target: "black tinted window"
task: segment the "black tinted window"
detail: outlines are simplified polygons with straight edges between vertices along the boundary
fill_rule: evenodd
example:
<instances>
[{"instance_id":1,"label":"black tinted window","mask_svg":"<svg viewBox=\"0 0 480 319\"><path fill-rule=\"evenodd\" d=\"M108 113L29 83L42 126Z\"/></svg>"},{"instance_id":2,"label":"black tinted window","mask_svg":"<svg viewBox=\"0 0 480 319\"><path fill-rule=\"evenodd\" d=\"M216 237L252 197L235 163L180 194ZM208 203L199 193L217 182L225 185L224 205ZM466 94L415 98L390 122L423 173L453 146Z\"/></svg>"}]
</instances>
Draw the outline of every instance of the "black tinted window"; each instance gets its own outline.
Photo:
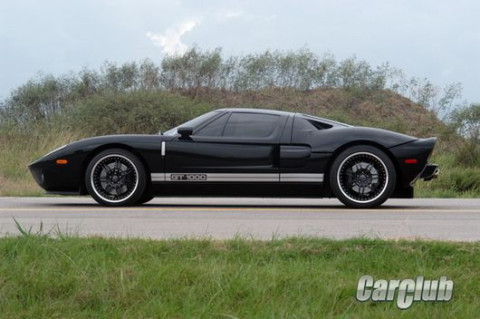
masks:
<instances>
[{"instance_id":1,"label":"black tinted window","mask_svg":"<svg viewBox=\"0 0 480 319\"><path fill-rule=\"evenodd\" d=\"M316 121L308 121L318 129L320 130L323 129L328 129L333 127L333 126L327 123L320 122Z\"/></svg>"},{"instance_id":2,"label":"black tinted window","mask_svg":"<svg viewBox=\"0 0 480 319\"><path fill-rule=\"evenodd\" d=\"M205 126L195 133L195 136L221 136L226 122L228 118L228 113L223 114L223 115L209 123Z\"/></svg>"},{"instance_id":3,"label":"black tinted window","mask_svg":"<svg viewBox=\"0 0 480 319\"><path fill-rule=\"evenodd\" d=\"M184 123L165 132L163 135L171 136L175 136L177 133L177 129L180 127L195 127L212 118L218 115L218 111L213 111L204 114L191 120Z\"/></svg>"},{"instance_id":4,"label":"black tinted window","mask_svg":"<svg viewBox=\"0 0 480 319\"><path fill-rule=\"evenodd\" d=\"M228 121L224 132L224 136L229 137L244 137L248 138L251 137L256 138L267 137L271 135L274 131L278 123L280 116L276 115L265 114L245 113L233 113Z\"/></svg>"}]
</instances>

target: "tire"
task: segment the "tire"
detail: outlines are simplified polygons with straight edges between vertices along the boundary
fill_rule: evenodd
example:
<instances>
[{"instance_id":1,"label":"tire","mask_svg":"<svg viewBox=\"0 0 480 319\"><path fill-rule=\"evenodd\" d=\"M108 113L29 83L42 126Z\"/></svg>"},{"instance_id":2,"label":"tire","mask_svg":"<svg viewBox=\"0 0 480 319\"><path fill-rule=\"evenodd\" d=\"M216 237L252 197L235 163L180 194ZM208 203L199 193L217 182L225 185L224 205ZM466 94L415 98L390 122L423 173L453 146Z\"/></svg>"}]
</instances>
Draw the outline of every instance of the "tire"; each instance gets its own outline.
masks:
<instances>
[{"instance_id":1,"label":"tire","mask_svg":"<svg viewBox=\"0 0 480 319\"><path fill-rule=\"evenodd\" d=\"M127 206L136 204L142 197L146 191L147 183L145 169L139 159L130 152L123 149L108 149L96 155L90 162L87 168L85 176L85 185L90 195L100 204L107 206Z\"/></svg>"},{"instance_id":2,"label":"tire","mask_svg":"<svg viewBox=\"0 0 480 319\"><path fill-rule=\"evenodd\" d=\"M137 205L141 205L146 203L150 201L155 197L146 191L142 196L135 204Z\"/></svg>"},{"instance_id":3,"label":"tire","mask_svg":"<svg viewBox=\"0 0 480 319\"><path fill-rule=\"evenodd\" d=\"M332 192L338 199L348 207L357 208L369 208L378 207L388 199L394 190L396 183L396 173L394 165L388 156L382 151L375 147L367 145L356 145L345 150L337 156L332 165L329 175L329 181Z\"/></svg>"}]
</instances>

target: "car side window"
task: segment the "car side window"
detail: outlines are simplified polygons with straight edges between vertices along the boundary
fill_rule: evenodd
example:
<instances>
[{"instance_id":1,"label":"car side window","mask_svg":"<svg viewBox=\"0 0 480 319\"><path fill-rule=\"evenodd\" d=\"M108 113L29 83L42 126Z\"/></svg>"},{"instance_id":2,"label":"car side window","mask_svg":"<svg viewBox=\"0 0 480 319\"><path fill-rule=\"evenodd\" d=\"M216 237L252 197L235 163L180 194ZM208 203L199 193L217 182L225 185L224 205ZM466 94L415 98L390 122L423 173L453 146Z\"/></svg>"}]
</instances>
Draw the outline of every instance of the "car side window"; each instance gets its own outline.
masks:
<instances>
[{"instance_id":1,"label":"car side window","mask_svg":"<svg viewBox=\"0 0 480 319\"><path fill-rule=\"evenodd\" d=\"M264 138L272 135L279 122L280 116L268 114L248 113L239 112L237 113L232 113L225 127L223 135L225 137L257 138Z\"/></svg>"},{"instance_id":2,"label":"car side window","mask_svg":"<svg viewBox=\"0 0 480 319\"><path fill-rule=\"evenodd\" d=\"M213 137L220 136L222 135L225 124L228 118L228 113L226 113L215 119L203 127L197 132L195 132L195 136L206 136Z\"/></svg>"}]
</instances>

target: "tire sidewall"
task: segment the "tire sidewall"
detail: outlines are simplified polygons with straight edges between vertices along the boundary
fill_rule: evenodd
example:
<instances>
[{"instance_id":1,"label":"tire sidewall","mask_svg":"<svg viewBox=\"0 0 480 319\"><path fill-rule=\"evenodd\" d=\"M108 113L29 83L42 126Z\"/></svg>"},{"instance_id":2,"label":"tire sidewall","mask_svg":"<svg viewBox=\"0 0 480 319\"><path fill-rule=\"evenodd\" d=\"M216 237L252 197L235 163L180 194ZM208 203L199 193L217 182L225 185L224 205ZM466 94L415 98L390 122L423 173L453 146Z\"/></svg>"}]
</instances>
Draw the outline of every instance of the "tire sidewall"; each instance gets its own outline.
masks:
<instances>
[{"instance_id":1,"label":"tire sidewall","mask_svg":"<svg viewBox=\"0 0 480 319\"><path fill-rule=\"evenodd\" d=\"M142 205L150 201L155 197L149 193L147 193L143 195L135 204L136 205Z\"/></svg>"},{"instance_id":2,"label":"tire sidewall","mask_svg":"<svg viewBox=\"0 0 480 319\"><path fill-rule=\"evenodd\" d=\"M394 165L389 157L381 150L373 146L367 145L357 145L348 148L340 153L333 162L329 174L329 181L332 192L338 199L348 207L357 208L370 208L379 206L389 198L395 189L396 181L396 173ZM341 165L345 159L351 155L360 152L370 153L380 159L386 167L386 171L388 175L388 181L385 189L381 195L373 201L363 203L352 200L342 192L337 175Z\"/></svg>"},{"instance_id":3,"label":"tire sidewall","mask_svg":"<svg viewBox=\"0 0 480 319\"><path fill-rule=\"evenodd\" d=\"M146 190L147 184L147 179L145 169L142 163L137 156L126 150L122 149L108 149L101 152L92 158L87 167L85 175L85 183L88 193L99 203L106 206L126 206L135 205L142 197ZM91 177L93 169L98 161L109 155L119 155L125 157L133 163L137 171L138 177L138 183L134 192L126 199L122 201L114 202L107 201L97 194L93 187Z\"/></svg>"}]
</instances>

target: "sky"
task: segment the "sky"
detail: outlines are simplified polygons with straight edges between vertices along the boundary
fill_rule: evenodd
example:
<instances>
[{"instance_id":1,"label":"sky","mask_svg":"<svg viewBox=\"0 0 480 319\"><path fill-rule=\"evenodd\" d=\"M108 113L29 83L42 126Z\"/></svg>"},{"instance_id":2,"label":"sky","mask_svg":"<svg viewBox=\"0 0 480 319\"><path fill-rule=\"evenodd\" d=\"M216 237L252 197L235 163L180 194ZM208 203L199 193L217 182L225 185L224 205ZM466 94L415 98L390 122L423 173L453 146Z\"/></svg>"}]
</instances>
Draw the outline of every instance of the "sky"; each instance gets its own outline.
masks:
<instances>
[{"instance_id":1,"label":"sky","mask_svg":"<svg viewBox=\"0 0 480 319\"><path fill-rule=\"evenodd\" d=\"M402 69L408 76L425 77L440 87L455 82L463 83L463 98L471 103L480 101L480 1L476 0L311 0L204 0L200 1L162 0L0 0L0 101L9 96L12 89L41 74L61 75L84 68L99 68L106 60L120 64L149 58L158 63L166 54L179 54L195 45L207 51L221 46L225 56L262 52L266 50L294 50L305 48L319 54L330 52L339 60L355 56L375 66L387 62L392 66Z\"/></svg>"}]
</instances>

